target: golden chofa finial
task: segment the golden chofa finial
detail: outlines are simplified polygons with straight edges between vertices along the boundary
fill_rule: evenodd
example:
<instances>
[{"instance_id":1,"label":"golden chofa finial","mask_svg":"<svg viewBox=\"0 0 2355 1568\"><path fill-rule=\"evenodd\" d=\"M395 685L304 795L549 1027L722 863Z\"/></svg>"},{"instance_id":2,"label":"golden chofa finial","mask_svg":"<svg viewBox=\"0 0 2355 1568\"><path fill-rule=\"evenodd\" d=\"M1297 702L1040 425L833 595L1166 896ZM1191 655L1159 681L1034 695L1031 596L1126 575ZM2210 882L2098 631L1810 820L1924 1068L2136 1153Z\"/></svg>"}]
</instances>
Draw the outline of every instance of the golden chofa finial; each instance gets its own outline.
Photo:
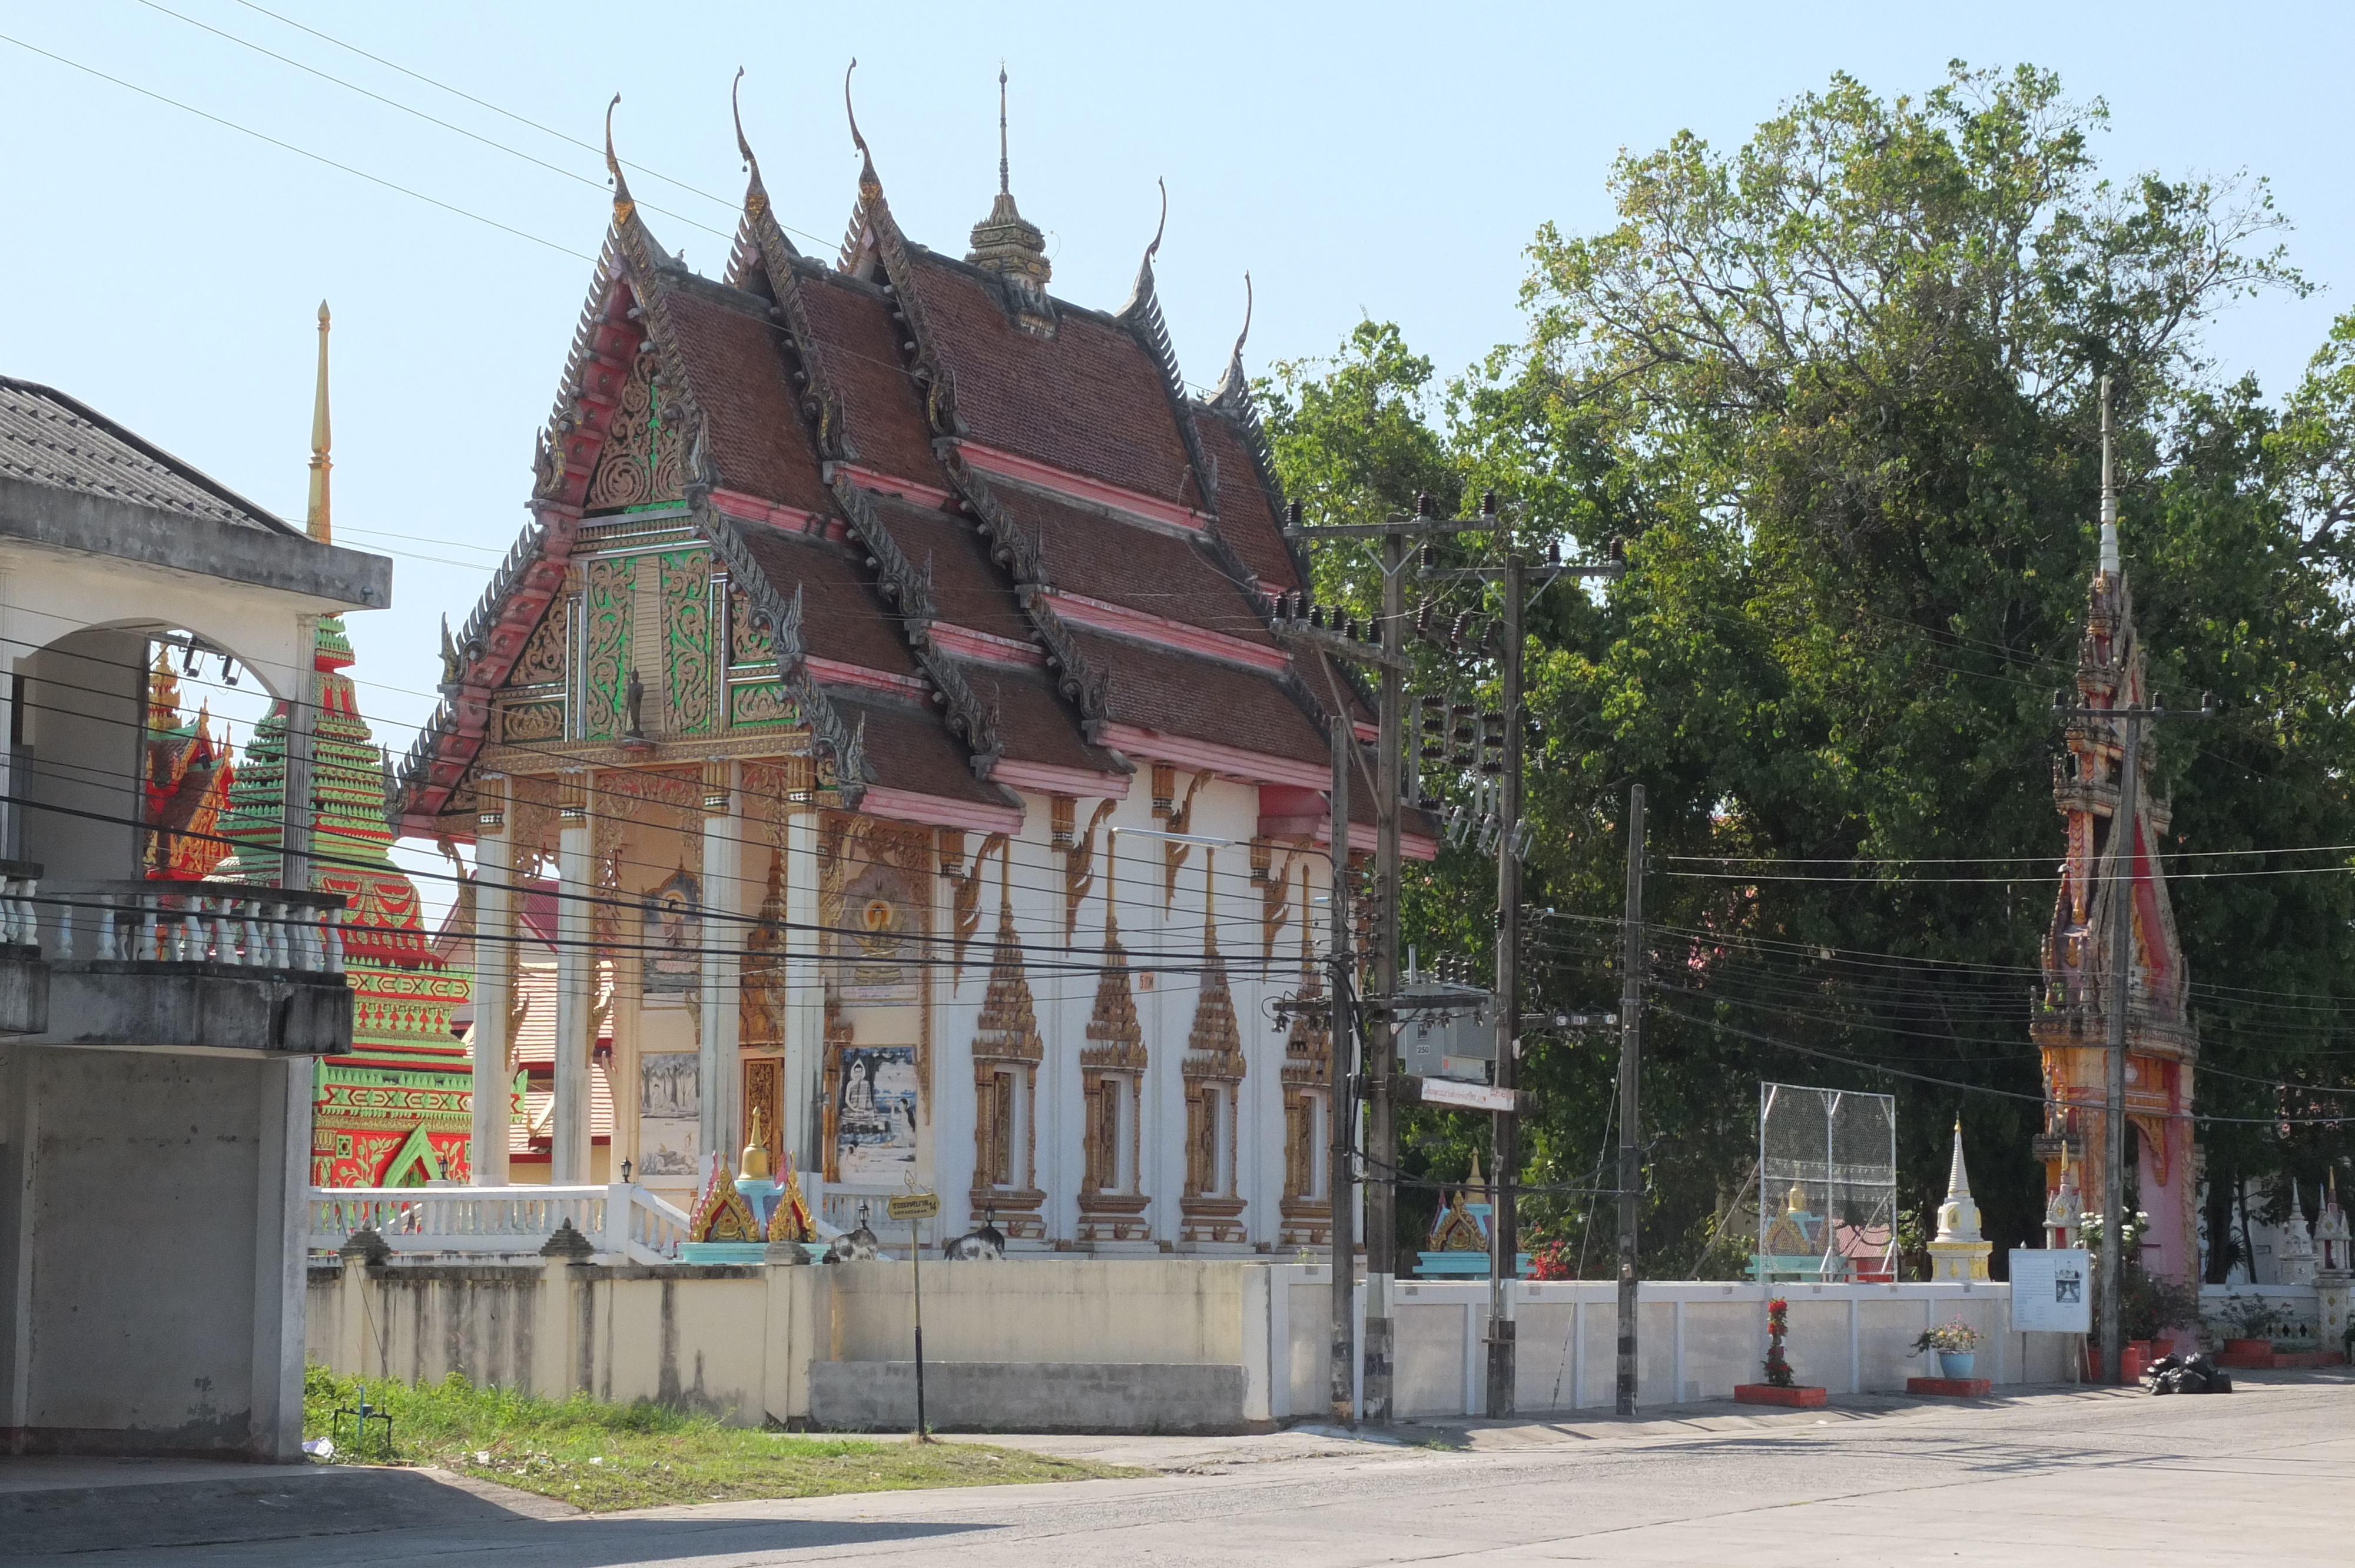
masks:
<instances>
[{"instance_id":1,"label":"golden chofa finial","mask_svg":"<svg viewBox=\"0 0 2355 1568\"><path fill-rule=\"evenodd\" d=\"M318 344L306 525L307 536L318 543L332 544L330 471L332 467L329 398L329 335L331 320L328 303L323 300L317 311Z\"/></svg>"},{"instance_id":2,"label":"golden chofa finial","mask_svg":"<svg viewBox=\"0 0 2355 1568\"><path fill-rule=\"evenodd\" d=\"M625 221L634 210L634 203L614 149L613 132L613 112L623 99L618 90L609 103L604 124L605 140L604 154L610 178L613 185L615 219L617 223Z\"/></svg>"},{"instance_id":3,"label":"golden chofa finial","mask_svg":"<svg viewBox=\"0 0 2355 1568\"><path fill-rule=\"evenodd\" d=\"M854 56L846 70L845 82L846 111L854 145L863 160L859 184L862 198L871 201L881 196L881 185L874 166L870 152L858 125L851 93L851 78L858 62Z\"/></svg>"}]
</instances>

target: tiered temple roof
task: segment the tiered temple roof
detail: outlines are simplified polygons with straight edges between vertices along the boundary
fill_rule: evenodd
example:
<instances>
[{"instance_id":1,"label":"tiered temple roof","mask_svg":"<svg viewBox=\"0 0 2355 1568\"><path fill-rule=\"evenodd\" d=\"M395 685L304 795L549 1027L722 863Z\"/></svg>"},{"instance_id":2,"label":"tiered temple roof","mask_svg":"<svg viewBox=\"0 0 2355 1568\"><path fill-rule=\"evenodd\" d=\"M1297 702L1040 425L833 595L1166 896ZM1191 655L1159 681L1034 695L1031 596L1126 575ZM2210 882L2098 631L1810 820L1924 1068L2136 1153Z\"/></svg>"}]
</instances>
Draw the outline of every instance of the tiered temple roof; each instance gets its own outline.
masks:
<instances>
[{"instance_id":1,"label":"tiered temple roof","mask_svg":"<svg viewBox=\"0 0 2355 1568\"><path fill-rule=\"evenodd\" d=\"M775 663L783 710L815 734L822 778L851 810L943 826L1007 832L1019 823L1020 791L1120 796L1141 764L1160 763L1299 792L1329 779L1326 693L1269 634L1274 595L1305 585L1237 353L1214 397L1196 397L1179 377L1155 291L1156 234L1125 306L1108 313L1051 297L1045 258L1004 183L964 260L908 240L868 158L842 258L824 262L797 250L778 222L741 128L749 183L740 230L724 281L705 280L668 258L651 234L613 158L613 220L538 461L532 524L445 657L445 701L405 763L397 797L403 832L472 839L471 775L486 747L518 743L496 705L598 527L634 511L678 510L731 585L734 649L754 641ZM551 747L613 739L621 729L592 700Z\"/></svg>"}]
</instances>

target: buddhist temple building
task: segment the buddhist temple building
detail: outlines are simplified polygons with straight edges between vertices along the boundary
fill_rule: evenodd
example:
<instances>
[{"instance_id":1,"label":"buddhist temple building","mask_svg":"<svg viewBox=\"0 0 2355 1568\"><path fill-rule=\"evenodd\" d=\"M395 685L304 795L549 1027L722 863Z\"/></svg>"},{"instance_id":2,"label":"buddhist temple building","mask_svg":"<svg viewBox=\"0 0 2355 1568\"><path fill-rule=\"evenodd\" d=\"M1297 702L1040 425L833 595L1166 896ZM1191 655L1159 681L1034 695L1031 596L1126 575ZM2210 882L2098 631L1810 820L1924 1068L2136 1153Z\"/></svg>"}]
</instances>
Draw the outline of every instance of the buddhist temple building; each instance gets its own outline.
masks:
<instances>
[{"instance_id":1,"label":"buddhist temple building","mask_svg":"<svg viewBox=\"0 0 2355 1568\"><path fill-rule=\"evenodd\" d=\"M194 881L207 878L229 851L217 832L235 774L235 765L226 736L215 741L208 705L201 705L193 718L183 719L179 707L178 676L171 662L171 647L157 642L148 679L147 715L144 742L144 820L150 831L144 834L143 870L150 880Z\"/></svg>"},{"instance_id":2,"label":"buddhist temple building","mask_svg":"<svg viewBox=\"0 0 2355 1568\"><path fill-rule=\"evenodd\" d=\"M2132 962L2123 990L2126 1018L2126 1107L2138 1207L2150 1216L2140 1260L2152 1274L2196 1283L2200 1269L2192 1121L2197 1033L2187 1006L2188 978L2159 851L2171 816L2169 801L2151 790L2152 747L2141 747L2137 820L2116 832L2125 726L2099 717L2070 720L2066 757L2054 761L2054 795L2067 834L2055 910L2042 944L2043 985L2030 1025L2047 1086L2047 1125L2034 1146L2045 1164L2048 1212L2058 1213L2081 1195L2085 1213L2099 1214L2107 1156L2102 1120L2110 1009L2120 1004L2121 988L2111 972L2111 913L2122 857L2131 902ZM2105 484L2100 560L2093 579L2077 677L2077 705L2092 710L2149 705L2146 652L2138 640L2119 546L2114 494ZM2063 1179L2073 1161L2076 1192L2063 1197Z\"/></svg>"},{"instance_id":3,"label":"buddhist temple building","mask_svg":"<svg viewBox=\"0 0 2355 1568\"><path fill-rule=\"evenodd\" d=\"M444 652L444 699L399 776L400 830L474 845L476 1150L511 1149L493 1097L523 1033L549 1029L548 1180L570 1184L629 1169L682 1208L757 1135L773 1171L796 1173L822 1219L843 1228L912 1181L941 1194L943 1235L993 1219L1015 1252L1252 1251L1325 1234L1326 1042L1272 1027L1274 1001L1316 984L1301 943L1324 950L1330 717L1373 736L1363 693L1294 656L1273 633L1277 597L1307 586L1237 349L1216 391L1198 396L1180 376L1155 289L1156 232L1126 302L1108 312L1056 297L1042 233L1018 211L1006 170L963 256L928 249L902 233L862 136L849 230L837 256L805 255L786 235L739 123L749 187L724 278L696 274L659 245L611 152L613 219L536 456L530 524ZM526 973L532 880L553 876L553 973ZM1359 845L1371 845L1370 778L1353 792ZM518 1151L509 1171L478 1158L475 1181L528 1180ZM1436 850L1418 818L1408 853Z\"/></svg>"},{"instance_id":4,"label":"buddhist temple building","mask_svg":"<svg viewBox=\"0 0 2355 1568\"><path fill-rule=\"evenodd\" d=\"M431 946L417 886L389 858L389 767L359 711L349 671L355 658L340 618L324 615L318 620L314 643L312 887L346 895L341 931L354 1012L352 1053L323 1058L316 1068L312 1162L314 1186L396 1186L465 1179L469 1172L474 1083L468 1051L453 1032L452 1010L466 999L467 979L447 966ZM210 872L218 880L268 883L278 876L288 746L289 705L280 701L255 728L218 831L237 847ZM328 311L323 302L307 533L321 544L332 542L327 376Z\"/></svg>"}]
</instances>

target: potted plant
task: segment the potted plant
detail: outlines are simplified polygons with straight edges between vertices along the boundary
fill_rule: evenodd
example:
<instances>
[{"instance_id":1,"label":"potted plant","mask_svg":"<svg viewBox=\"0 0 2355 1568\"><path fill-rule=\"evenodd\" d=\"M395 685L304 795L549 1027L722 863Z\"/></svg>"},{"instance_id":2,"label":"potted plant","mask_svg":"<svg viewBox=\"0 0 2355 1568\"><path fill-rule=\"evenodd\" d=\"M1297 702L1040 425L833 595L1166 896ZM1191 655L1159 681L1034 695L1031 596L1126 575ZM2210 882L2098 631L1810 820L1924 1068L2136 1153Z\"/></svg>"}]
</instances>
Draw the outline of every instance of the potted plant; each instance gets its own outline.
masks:
<instances>
[{"instance_id":1,"label":"potted plant","mask_svg":"<svg viewBox=\"0 0 2355 1568\"><path fill-rule=\"evenodd\" d=\"M2273 1307L2261 1296L2242 1298L2237 1292L2228 1292L2227 1304L2218 1315L2227 1330L2223 1353L2237 1357L2269 1354L2273 1349L2272 1338Z\"/></svg>"},{"instance_id":2,"label":"potted plant","mask_svg":"<svg viewBox=\"0 0 2355 1568\"><path fill-rule=\"evenodd\" d=\"M1950 1380L1968 1380L1974 1375L1976 1351L1983 1336L1977 1328L1957 1319L1924 1330L1915 1340L1911 1354L1935 1353L1942 1377Z\"/></svg>"}]
</instances>

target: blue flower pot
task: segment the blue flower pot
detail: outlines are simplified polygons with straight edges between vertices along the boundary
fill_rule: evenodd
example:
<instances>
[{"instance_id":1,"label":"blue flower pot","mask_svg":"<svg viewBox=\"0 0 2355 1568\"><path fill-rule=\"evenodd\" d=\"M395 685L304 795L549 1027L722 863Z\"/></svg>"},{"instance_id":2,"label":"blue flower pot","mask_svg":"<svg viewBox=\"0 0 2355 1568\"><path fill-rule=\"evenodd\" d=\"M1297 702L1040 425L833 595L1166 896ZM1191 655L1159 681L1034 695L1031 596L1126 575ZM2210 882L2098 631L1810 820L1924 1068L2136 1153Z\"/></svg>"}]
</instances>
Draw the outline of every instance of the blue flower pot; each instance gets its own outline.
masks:
<instances>
[{"instance_id":1,"label":"blue flower pot","mask_svg":"<svg viewBox=\"0 0 2355 1568\"><path fill-rule=\"evenodd\" d=\"M1966 1380L1973 1377L1976 1357L1975 1352L1942 1351L1937 1352L1942 1376L1949 1380Z\"/></svg>"}]
</instances>

